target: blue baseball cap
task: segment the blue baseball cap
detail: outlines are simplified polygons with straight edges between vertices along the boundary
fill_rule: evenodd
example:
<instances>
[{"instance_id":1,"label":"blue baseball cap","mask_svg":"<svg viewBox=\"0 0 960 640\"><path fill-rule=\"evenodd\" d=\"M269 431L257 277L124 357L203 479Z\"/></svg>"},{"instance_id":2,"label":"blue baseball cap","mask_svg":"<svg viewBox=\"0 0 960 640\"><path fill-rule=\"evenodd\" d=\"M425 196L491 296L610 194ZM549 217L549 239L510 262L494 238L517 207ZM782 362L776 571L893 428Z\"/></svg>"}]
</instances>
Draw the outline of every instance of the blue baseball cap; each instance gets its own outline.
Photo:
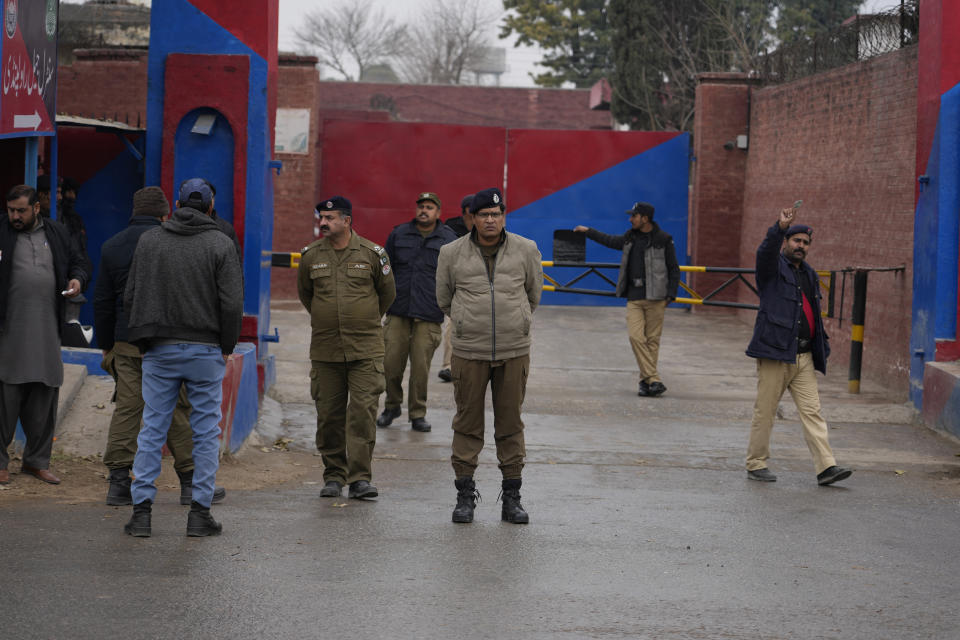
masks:
<instances>
[{"instance_id":1,"label":"blue baseball cap","mask_svg":"<svg viewBox=\"0 0 960 640\"><path fill-rule=\"evenodd\" d=\"M181 207L187 207L187 206L205 211L209 209L213 199L213 193L209 184L204 178L191 178L182 182L180 186L178 198Z\"/></svg>"}]
</instances>

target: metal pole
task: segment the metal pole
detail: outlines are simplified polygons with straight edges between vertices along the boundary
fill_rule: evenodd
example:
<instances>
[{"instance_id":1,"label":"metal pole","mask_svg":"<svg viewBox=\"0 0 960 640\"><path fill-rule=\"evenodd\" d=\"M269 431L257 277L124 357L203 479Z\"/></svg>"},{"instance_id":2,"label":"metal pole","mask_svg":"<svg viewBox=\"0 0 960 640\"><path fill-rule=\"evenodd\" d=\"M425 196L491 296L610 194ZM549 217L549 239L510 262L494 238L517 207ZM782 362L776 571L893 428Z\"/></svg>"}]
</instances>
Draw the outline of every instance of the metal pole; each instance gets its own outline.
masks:
<instances>
[{"instance_id":1,"label":"metal pole","mask_svg":"<svg viewBox=\"0 0 960 640\"><path fill-rule=\"evenodd\" d=\"M854 289L852 315L851 347L848 382L848 393L859 393L863 351L863 341L868 271L857 271L854 276Z\"/></svg>"}]
</instances>

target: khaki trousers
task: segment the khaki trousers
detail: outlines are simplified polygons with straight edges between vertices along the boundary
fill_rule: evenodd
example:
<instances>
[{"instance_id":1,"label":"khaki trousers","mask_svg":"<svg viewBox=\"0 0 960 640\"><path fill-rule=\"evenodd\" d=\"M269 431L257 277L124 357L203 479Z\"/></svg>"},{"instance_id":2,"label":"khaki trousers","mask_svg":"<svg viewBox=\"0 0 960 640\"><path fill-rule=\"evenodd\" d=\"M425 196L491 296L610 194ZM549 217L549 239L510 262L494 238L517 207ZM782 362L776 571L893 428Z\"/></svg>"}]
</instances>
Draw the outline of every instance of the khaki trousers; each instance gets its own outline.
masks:
<instances>
[{"instance_id":1,"label":"khaki trousers","mask_svg":"<svg viewBox=\"0 0 960 640\"><path fill-rule=\"evenodd\" d=\"M452 327L452 321L446 317L443 326L443 356L442 369L451 369L452 345L451 341Z\"/></svg>"},{"instance_id":2,"label":"khaki trousers","mask_svg":"<svg viewBox=\"0 0 960 640\"><path fill-rule=\"evenodd\" d=\"M451 365L457 411L453 419L452 464L456 477L473 476L484 441L484 412L487 384L491 384L494 418L494 437L499 465L504 479L521 479L525 456L524 425L521 419L521 409L525 394L530 358L528 354L500 361L469 360L453 355Z\"/></svg>"},{"instance_id":3,"label":"khaki trousers","mask_svg":"<svg viewBox=\"0 0 960 640\"><path fill-rule=\"evenodd\" d=\"M402 381L408 358L410 363L409 385L407 402L409 419L423 418L426 414L429 370L434 353L442 338L441 324L402 316L388 315L384 330L385 353L384 368L386 387L385 409L400 409L403 399Z\"/></svg>"},{"instance_id":4,"label":"khaki trousers","mask_svg":"<svg viewBox=\"0 0 960 640\"><path fill-rule=\"evenodd\" d=\"M109 426L106 448L103 457L104 464L110 469L132 468L137 448L137 439L141 429L144 404L142 393L142 357L137 346L124 342L116 342L114 347L103 359L102 368L112 375L116 383L115 409ZM167 445L174 458L174 468L182 473L194 470L192 432L189 420L191 408L186 396L186 387L182 385L167 436Z\"/></svg>"},{"instance_id":5,"label":"khaki trousers","mask_svg":"<svg viewBox=\"0 0 960 640\"><path fill-rule=\"evenodd\" d=\"M766 468L770 452L769 443L778 404L785 390L789 389L799 413L805 440L814 460L816 474L836 464L828 440L828 427L822 416L812 353L800 353L795 364L763 358L757 359L758 389L751 428L746 463L747 470L756 470Z\"/></svg>"},{"instance_id":6,"label":"khaki trousers","mask_svg":"<svg viewBox=\"0 0 960 640\"><path fill-rule=\"evenodd\" d=\"M627 302L627 324L630 343L640 371L639 377L640 381L649 383L661 382L657 368L659 349L665 311L667 304L666 300L632 300Z\"/></svg>"},{"instance_id":7,"label":"khaki trousers","mask_svg":"<svg viewBox=\"0 0 960 640\"><path fill-rule=\"evenodd\" d=\"M377 358L343 362L312 361L311 378L311 394L317 410L317 425L316 444L324 465L324 480L346 483L372 479L372 459L376 438L375 420L380 396L384 389L383 361Z\"/></svg>"}]
</instances>

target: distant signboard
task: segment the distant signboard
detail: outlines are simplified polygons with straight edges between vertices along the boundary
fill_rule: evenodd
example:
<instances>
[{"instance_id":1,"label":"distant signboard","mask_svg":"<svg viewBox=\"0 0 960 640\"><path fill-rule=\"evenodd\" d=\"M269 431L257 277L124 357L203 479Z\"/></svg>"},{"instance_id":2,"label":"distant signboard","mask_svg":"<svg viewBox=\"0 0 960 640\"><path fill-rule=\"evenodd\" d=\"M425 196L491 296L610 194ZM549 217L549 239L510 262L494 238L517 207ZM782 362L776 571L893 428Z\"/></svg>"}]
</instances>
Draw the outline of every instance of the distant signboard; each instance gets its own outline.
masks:
<instances>
[{"instance_id":1,"label":"distant signboard","mask_svg":"<svg viewBox=\"0 0 960 640\"><path fill-rule=\"evenodd\" d=\"M0 136L8 137L15 136L52 135L54 131L57 67L57 33L59 0L3 0L3 31L0 49L2 92L0 96Z\"/></svg>"},{"instance_id":2,"label":"distant signboard","mask_svg":"<svg viewBox=\"0 0 960 640\"><path fill-rule=\"evenodd\" d=\"M291 109L279 108L277 112L275 131L275 152L284 153L307 154L310 119L310 109Z\"/></svg>"}]
</instances>

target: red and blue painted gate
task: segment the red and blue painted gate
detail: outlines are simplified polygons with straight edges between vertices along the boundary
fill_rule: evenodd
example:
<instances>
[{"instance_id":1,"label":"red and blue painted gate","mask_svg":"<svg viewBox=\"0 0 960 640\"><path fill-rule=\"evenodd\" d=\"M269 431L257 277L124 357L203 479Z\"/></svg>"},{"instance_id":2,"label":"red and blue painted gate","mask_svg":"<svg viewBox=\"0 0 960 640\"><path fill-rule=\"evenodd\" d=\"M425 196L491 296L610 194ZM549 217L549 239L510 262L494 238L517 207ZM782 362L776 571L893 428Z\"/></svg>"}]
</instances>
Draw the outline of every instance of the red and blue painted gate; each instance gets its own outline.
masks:
<instances>
[{"instance_id":1,"label":"red and blue painted gate","mask_svg":"<svg viewBox=\"0 0 960 640\"><path fill-rule=\"evenodd\" d=\"M384 243L393 226L412 219L417 194L424 191L438 192L443 202L442 218L458 216L461 197L495 185L503 190L508 210L507 229L536 241L546 261L552 258L553 231L583 224L610 233L621 233L630 227L625 211L636 201L649 201L656 207L655 221L674 238L679 262L687 261L689 134L674 132L630 132L575 130L537 130L413 123L391 123L326 120L323 127L320 197L339 194L351 199L354 207L354 229L375 242ZM544 304L623 304L614 298L545 292ZM619 262L619 252L588 242L587 260L599 262ZM595 274L577 283L581 288L610 288ZM560 281L570 274L555 273Z\"/></svg>"}]
</instances>

